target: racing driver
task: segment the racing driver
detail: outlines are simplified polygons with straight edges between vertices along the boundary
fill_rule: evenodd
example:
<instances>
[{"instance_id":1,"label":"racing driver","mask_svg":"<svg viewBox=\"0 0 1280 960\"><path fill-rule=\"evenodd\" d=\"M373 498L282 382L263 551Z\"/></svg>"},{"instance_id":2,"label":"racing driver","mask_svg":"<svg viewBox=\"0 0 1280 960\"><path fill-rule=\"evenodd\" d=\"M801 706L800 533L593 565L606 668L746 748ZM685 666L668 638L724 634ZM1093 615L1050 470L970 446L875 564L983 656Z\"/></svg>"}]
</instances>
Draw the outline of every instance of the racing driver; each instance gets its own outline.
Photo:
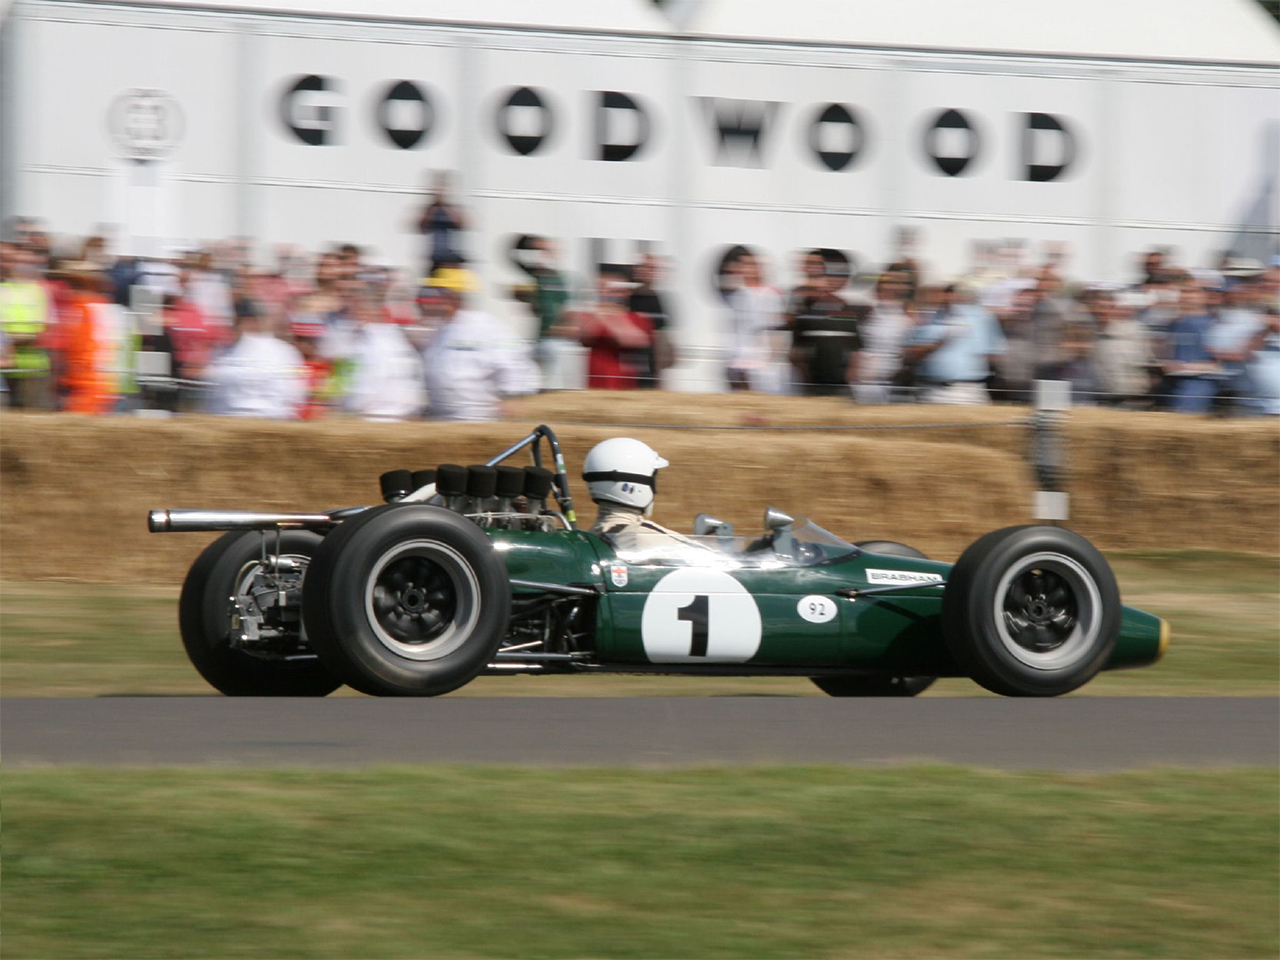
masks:
<instances>
[{"instance_id":1,"label":"racing driver","mask_svg":"<svg viewBox=\"0 0 1280 960\"><path fill-rule=\"evenodd\" d=\"M645 443L631 438L611 438L594 446L584 461L583 475L592 499L599 507L597 519L591 530L611 543L620 559L634 561L660 556L666 558L694 551L705 552L707 548L650 520L655 498L657 471L670 463Z\"/></svg>"}]
</instances>

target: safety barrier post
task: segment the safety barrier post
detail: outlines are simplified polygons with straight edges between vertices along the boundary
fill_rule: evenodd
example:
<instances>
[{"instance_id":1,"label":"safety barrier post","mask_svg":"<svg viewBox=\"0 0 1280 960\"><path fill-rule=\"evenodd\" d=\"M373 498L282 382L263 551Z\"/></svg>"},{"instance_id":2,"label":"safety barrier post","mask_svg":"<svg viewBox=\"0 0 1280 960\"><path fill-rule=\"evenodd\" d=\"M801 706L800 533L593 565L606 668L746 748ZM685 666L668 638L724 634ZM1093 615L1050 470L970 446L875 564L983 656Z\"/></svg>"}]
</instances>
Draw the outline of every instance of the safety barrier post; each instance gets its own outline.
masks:
<instances>
[{"instance_id":1,"label":"safety barrier post","mask_svg":"<svg viewBox=\"0 0 1280 960\"><path fill-rule=\"evenodd\" d=\"M1035 385L1035 398L1036 410L1032 422L1032 441L1031 460L1036 473L1038 488L1035 492L1033 510L1036 520L1064 522L1069 518L1069 494L1059 489L1065 480L1066 453L1062 427L1071 406L1071 385L1069 381L1057 380L1036 380Z\"/></svg>"}]
</instances>

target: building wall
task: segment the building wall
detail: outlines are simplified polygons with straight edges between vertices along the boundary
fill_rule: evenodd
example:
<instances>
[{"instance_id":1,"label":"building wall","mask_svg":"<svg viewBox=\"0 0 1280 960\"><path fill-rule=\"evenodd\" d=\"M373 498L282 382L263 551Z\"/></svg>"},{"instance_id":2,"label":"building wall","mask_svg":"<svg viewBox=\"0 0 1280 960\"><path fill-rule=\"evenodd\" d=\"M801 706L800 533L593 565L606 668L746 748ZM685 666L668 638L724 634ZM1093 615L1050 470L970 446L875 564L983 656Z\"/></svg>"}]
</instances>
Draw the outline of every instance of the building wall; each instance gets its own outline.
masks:
<instances>
[{"instance_id":1,"label":"building wall","mask_svg":"<svg viewBox=\"0 0 1280 960\"><path fill-rule=\"evenodd\" d=\"M520 235L564 237L570 267L583 279L598 261L628 260L643 246L673 256L686 357L716 342L721 310L714 275L727 249L742 243L768 255L777 283L790 283L796 252L829 246L866 265L889 256L901 225L918 227L921 257L943 273L963 269L975 237L1068 241L1073 251L1072 274L1106 280L1132 276L1129 253L1154 243L1173 243L1195 265L1232 243L1246 217L1275 244L1275 142L1280 132L1274 70L1249 67L865 49L429 24L20 0L10 59L8 212L43 216L54 230L79 234L115 224L122 247L159 255L175 243L238 234L311 246L344 239L372 246L385 261L417 268L423 245L410 229L430 169L452 169L475 226L467 245L486 283L483 295L496 312L523 323L505 290L523 278L510 255ZM144 165L128 157L141 151L156 157Z\"/></svg>"}]
</instances>

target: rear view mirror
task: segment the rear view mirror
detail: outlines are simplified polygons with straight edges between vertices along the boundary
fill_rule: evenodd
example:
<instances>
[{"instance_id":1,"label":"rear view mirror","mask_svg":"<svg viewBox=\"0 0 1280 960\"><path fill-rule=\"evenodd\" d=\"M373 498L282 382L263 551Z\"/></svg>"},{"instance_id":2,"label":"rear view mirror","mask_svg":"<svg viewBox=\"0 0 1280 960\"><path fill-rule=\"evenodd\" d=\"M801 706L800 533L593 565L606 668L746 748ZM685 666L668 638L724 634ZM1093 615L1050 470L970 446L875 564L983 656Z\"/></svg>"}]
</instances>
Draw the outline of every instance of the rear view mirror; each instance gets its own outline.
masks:
<instances>
[{"instance_id":1,"label":"rear view mirror","mask_svg":"<svg viewBox=\"0 0 1280 960\"><path fill-rule=\"evenodd\" d=\"M795 518L771 506L766 508L763 519L764 527L767 531L777 531L790 526L795 522Z\"/></svg>"},{"instance_id":2,"label":"rear view mirror","mask_svg":"<svg viewBox=\"0 0 1280 960\"><path fill-rule=\"evenodd\" d=\"M710 514L700 513L695 518L693 526L693 535L698 536L708 536L712 535L733 536L733 525L725 522Z\"/></svg>"}]
</instances>

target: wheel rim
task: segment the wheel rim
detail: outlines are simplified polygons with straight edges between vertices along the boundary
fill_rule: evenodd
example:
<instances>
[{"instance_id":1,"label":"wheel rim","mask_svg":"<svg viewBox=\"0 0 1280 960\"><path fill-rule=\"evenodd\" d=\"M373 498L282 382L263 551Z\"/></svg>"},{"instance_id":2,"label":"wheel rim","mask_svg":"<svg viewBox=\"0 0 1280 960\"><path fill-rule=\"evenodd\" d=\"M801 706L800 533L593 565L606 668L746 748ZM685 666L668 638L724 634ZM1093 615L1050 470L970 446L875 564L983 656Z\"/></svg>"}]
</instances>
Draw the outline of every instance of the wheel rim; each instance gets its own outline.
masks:
<instances>
[{"instance_id":1,"label":"wheel rim","mask_svg":"<svg viewBox=\"0 0 1280 960\"><path fill-rule=\"evenodd\" d=\"M398 545L381 555L366 581L365 606L369 624L380 643L396 655L410 660L427 661L446 656L466 642L478 619L479 583L473 568L456 550L439 541L417 540Z\"/></svg>"},{"instance_id":2,"label":"wheel rim","mask_svg":"<svg viewBox=\"0 0 1280 960\"><path fill-rule=\"evenodd\" d=\"M261 559L255 559L243 565L237 575L234 600L240 601L252 598L252 588L256 577L266 572L270 566L270 562L265 569ZM298 583L299 587L303 583L311 557L309 555L293 553L281 553L280 559L294 561L300 568ZM309 644L305 627L299 619L298 632L302 644L305 648ZM228 632L230 629L230 621L228 621ZM230 642L229 634L225 639Z\"/></svg>"},{"instance_id":3,"label":"wheel rim","mask_svg":"<svg viewBox=\"0 0 1280 960\"><path fill-rule=\"evenodd\" d=\"M994 613L998 636L1005 649L1021 663L1039 670L1057 670L1073 666L1090 655L1101 625L1101 597L1094 578L1075 560L1058 553L1038 553L1022 559L1005 572L995 592Z\"/></svg>"}]
</instances>

